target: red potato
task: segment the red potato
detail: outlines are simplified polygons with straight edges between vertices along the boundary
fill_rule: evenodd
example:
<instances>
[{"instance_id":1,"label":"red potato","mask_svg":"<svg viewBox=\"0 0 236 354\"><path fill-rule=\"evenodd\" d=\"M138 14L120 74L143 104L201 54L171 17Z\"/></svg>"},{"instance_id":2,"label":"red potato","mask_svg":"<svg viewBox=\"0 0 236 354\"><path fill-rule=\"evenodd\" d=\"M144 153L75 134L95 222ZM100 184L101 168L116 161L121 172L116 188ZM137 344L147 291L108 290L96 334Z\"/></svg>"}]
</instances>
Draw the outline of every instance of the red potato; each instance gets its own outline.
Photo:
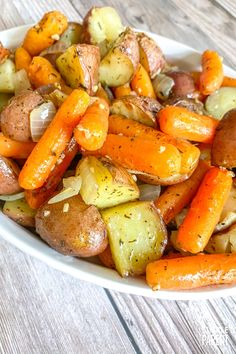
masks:
<instances>
[{"instance_id":1,"label":"red potato","mask_svg":"<svg viewBox=\"0 0 236 354\"><path fill-rule=\"evenodd\" d=\"M188 73L183 71L171 71L166 74L167 75L173 79L175 84L172 88L172 92L171 92L173 97L183 96L188 97L192 97L193 94L195 90L195 85L194 80L191 74Z\"/></svg>"},{"instance_id":2,"label":"red potato","mask_svg":"<svg viewBox=\"0 0 236 354\"><path fill-rule=\"evenodd\" d=\"M17 193L21 191L21 189L18 182L18 176L20 172L20 170L16 163L11 160L11 159L0 156L0 194L4 195L13 194Z\"/></svg>"}]
</instances>

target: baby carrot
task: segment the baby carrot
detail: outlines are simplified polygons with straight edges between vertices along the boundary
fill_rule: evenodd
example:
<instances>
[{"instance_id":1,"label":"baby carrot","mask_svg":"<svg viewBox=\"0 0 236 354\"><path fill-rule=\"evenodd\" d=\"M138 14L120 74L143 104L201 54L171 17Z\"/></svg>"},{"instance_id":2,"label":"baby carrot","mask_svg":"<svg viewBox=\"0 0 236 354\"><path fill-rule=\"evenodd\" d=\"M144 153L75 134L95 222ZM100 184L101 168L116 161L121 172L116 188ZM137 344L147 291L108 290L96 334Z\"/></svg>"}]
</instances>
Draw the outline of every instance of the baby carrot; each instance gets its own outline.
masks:
<instances>
[{"instance_id":1,"label":"baby carrot","mask_svg":"<svg viewBox=\"0 0 236 354\"><path fill-rule=\"evenodd\" d=\"M131 84L127 83L121 86L119 86L115 88L113 88L113 92L116 98L117 98L129 95L131 94L131 90L130 85Z\"/></svg>"},{"instance_id":2,"label":"baby carrot","mask_svg":"<svg viewBox=\"0 0 236 354\"><path fill-rule=\"evenodd\" d=\"M223 68L222 59L218 54L218 53L214 51L206 50L202 55L202 71L200 75L199 82L199 88L201 93L205 95L209 95L210 94L221 87L223 80L224 75L223 72Z\"/></svg>"},{"instance_id":3,"label":"baby carrot","mask_svg":"<svg viewBox=\"0 0 236 354\"><path fill-rule=\"evenodd\" d=\"M178 231L176 242L179 248L180 248L184 251L188 251L192 253L198 253L203 251L210 238L219 219L225 203L229 195L232 184L232 177L229 171L214 167L213 166L206 174L193 200L186 216Z\"/></svg>"},{"instance_id":4,"label":"baby carrot","mask_svg":"<svg viewBox=\"0 0 236 354\"><path fill-rule=\"evenodd\" d=\"M86 92L80 89L76 89L68 96L59 109L52 121L28 158L19 176L19 183L23 189L35 189L41 187L46 181L50 173L55 166L61 154L65 149L73 134L73 130L78 123L85 112L88 106L90 98Z\"/></svg>"},{"instance_id":5,"label":"baby carrot","mask_svg":"<svg viewBox=\"0 0 236 354\"><path fill-rule=\"evenodd\" d=\"M59 83L61 82L61 76L60 74L45 57L35 56L30 64L28 68L28 73L29 79L32 85L36 88L40 87L41 86L50 84Z\"/></svg>"},{"instance_id":6,"label":"baby carrot","mask_svg":"<svg viewBox=\"0 0 236 354\"><path fill-rule=\"evenodd\" d=\"M108 127L109 106L105 100L97 98L87 109L85 115L81 119L79 123L74 130L74 136L78 144L83 148L90 151L96 150L102 147L107 135Z\"/></svg>"},{"instance_id":7,"label":"baby carrot","mask_svg":"<svg viewBox=\"0 0 236 354\"><path fill-rule=\"evenodd\" d=\"M131 82L131 86L132 90L136 92L138 96L145 96L149 97L156 98L156 97L152 84L151 80L147 72L141 64L139 64L138 68Z\"/></svg>"},{"instance_id":8,"label":"baby carrot","mask_svg":"<svg viewBox=\"0 0 236 354\"><path fill-rule=\"evenodd\" d=\"M177 137L197 142L211 143L214 137L218 121L210 117L204 115L200 115L196 113L190 111L185 108L181 107L168 106L162 109L158 112L157 117L159 122L160 128L164 133Z\"/></svg>"},{"instance_id":9,"label":"baby carrot","mask_svg":"<svg viewBox=\"0 0 236 354\"><path fill-rule=\"evenodd\" d=\"M57 187L60 182L65 172L73 159L78 152L79 148L77 143L73 137L63 152L59 163L57 163L52 171L51 171L47 180L42 186L36 189L32 190L25 190L25 198L27 202L32 209L37 209L48 200L50 199Z\"/></svg>"},{"instance_id":10,"label":"baby carrot","mask_svg":"<svg viewBox=\"0 0 236 354\"><path fill-rule=\"evenodd\" d=\"M177 139L169 135L167 135L150 127L144 125L136 121L129 119L123 117L118 115L111 115L109 118L109 126L108 131L112 134L123 134L124 136L144 138L148 140L155 140L161 142L167 143L175 146L180 151L181 155L181 167L180 174L188 174L192 172L195 168L199 158L200 153L198 148L193 145L185 140Z\"/></svg>"},{"instance_id":11,"label":"baby carrot","mask_svg":"<svg viewBox=\"0 0 236 354\"><path fill-rule=\"evenodd\" d=\"M213 254L189 256L185 257L159 260L148 264L146 270L146 280L148 285L154 290L166 289L171 290L191 289L203 286L222 284L231 284L236 282L236 254Z\"/></svg>"},{"instance_id":12,"label":"baby carrot","mask_svg":"<svg viewBox=\"0 0 236 354\"><path fill-rule=\"evenodd\" d=\"M157 208L162 216L165 223L168 224L175 216L181 212L181 210L189 204L195 195L202 180L205 174L209 168L209 165L203 161L199 161L198 167L196 169L193 173L190 178L183 182L167 187L164 192L154 203Z\"/></svg>"},{"instance_id":13,"label":"baby carrot","mask_svg":"<svg viewBox=\"0 0 236 354\"><path fill-rule=\"evenodd\" d=\"M224 76L223 81L221 85L221 87L236 87L236 78L231 77L227 76ZM199 81L200 75L202 73L198 72L194 71L195 72L191 72L192 78L193 76L194 81L197 86L199 85Z\"/></svg>"},{"instance_id":14,"label":"baby carrot","mask_svg":"<svg viewBox=\"0 0 236 354\"><path fill-rule=\"evenodd\" d=\"M52 12L45 13L43 17L38 24L28 30L24 39L23 48L27 50L32 56L36 56L42 51L50 46L57 40L58 40L60 35L64 32L68 25L67 18L61 13L57 11L50 11Z\"/></svg>"},{"instance_id":15,"label":"baby carrot","mask_svg":"<svg viewBox=\"0 0 236 354\"><path fill-rule=\"evenodd\" d=\"M31 55L22 47L20 47L16 49L15 54L15 60L16 70L18 70L25 69L27 73L30 64L32 60Z\"/></svg>"},{"instance_id":16,"label":"baby carrot","mask_svg":"<svg viewBox=\"0 0 236 354\"><path fill-rule=\"evenodd\" d=\"M36 144L33 142L21 142L13 140L5 136L0 131L0 155L4 156L5 157L10 157L15 158L24 159L28 157L35 146Z\"/></svg>"},{"instance_id":17,"label":"baby carrot","mask_svg":"<svg viewBox=\"0 0 236 354\"><path fill-rule=\"evenodd\" d=\"M110 157L113 161L118 163L125 168L154 175L160 178L166 178L179 173L181 166L181 155L177 148L170 144L153 140L147 140L137 137L129 137L118 135L108 134L106 140L101 149L95 151L95 154L99 156Z\"/></svg>"}]
</instances>

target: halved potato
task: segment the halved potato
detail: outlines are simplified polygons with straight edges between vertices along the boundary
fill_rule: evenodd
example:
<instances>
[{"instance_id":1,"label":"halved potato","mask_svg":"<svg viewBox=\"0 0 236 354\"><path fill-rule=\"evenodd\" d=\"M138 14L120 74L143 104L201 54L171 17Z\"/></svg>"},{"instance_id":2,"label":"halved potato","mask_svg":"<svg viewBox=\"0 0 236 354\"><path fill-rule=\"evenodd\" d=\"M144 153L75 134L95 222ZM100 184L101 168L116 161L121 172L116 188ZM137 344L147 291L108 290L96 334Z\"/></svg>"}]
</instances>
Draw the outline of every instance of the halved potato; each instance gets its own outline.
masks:
<instances>
[{"instance_id":1,"label":"halved potato","mask_svg":"<svg viewBox=\"0 0 236 354\"><path fill-rule=\"evenodd\" d=\"M111 7L92 7L89 11L85 17L83 22L82 29L82 41L90 44L99 45L101 52L101 56L103 57L112 42L116 40L120 33L123 32L124 28L122 24L119 16L115 9Z\"/></svg>"},{"instance_id":2,"label":"halved potato","mask_svg":"<svg viewBox=\"0 0 236 354\"><path fill-rule=\"evenodd\" d=\"M35 217L36 211L30 208L25 199L17 199L19 200L11 201L5 201L3 209L3 213L13 220L19 224L23 226L30 227L34 227L35 225Z\"/></svg>"},{"instance_id":3,"label":"halved potato","mask_svg":"<svg viewBox=\"0 0 236 354\"><path fill-rule=\"evenodd\" d=\"M95 46L86 44L77 44L70 47L61 55L56 59L56 64L62 76L68 84L73 88L77 88L80 86L84 87L88 92L91 96L97 91L98 77L98 69L100 61L100 55L99 48Z\"/></svg>"},{"instance_id":4,"label":"halved potato","mask_svg":"<svg viewBox=\"0 0 236 354\"><path fill-rule=\"evenodd\" d=\"M16 69L15 70L15 65L12 60L8 59L6 59L0 66L0 92L5 93L14 93L15 88L14 85L14 76Z\"/></svg>"},{"instance_id":5,"label":"halved potato","mask_svg":"<svg viewBox=\"0 0 236 354\"><path fill-rule=\"evenodd\" d=\"M152 80L162 69L163 69L166 63L166 61L162 52L154 40L149 37L144 33L138 33L137 36L140 52L140 61L149 74Z\"/></svg>"},{"instance_id":6,"label":"halved potato","mask_svg":"<svg viewBox=\"0 0 236 354\"><path fill-rule=\"evenodd\" d=\"M218 120L222 119L225 113L226 113L230 110L236 108L236 87L221 87L221 88L217 90L207 97L206 101L205 102L205 107L208 113Z\"/></svg>"},{"instance_id":7,"label":"halved potato","mask_svg":"<svg viewBox=\"0 0 236 354\"><path fill-rule=\"evenodd\" d=\"M119 36L111 48L106 55L102 60L100 64L99 71L99 81L103 84L113 87L121 86L130 81L132 77L136 71L139 63L139 48L135 33L130 29L128 28Z\"/></svg>"},{"instance_id":8,"label":"halved potato","mask_svg":"<svg viewBox=\"0 0 236 354\"><path fill-rule=\"evenodd\" d=\"M82 183L80 193L85 203L94 205L100 208L105 208L126 202L134 200L139 198L139 190L132 176L123 168L107 160L102 159L100 160L93 156L87 156L81 160L76 169L76 175L80 175L82 179Z\"/></svg>"},{"instance_id":9,"label":"halved potato","mask_svg":"<svg viewBox=\"0 0 236 354\"><path fill-rule=\"evenodd\" d=\"M100 212L107 227L109 242L113 259L117 270L121 276L136 275L144 274L147 264L152 261L159 259L162 255L167 242L167 232L163 221L161 217L154 206L152 202L144 202L138 201L120 205Z\"/></svg>"},{"instance_id":10,"label":"halved potato","mask_svg":"<svg viewBox=\"0 0 236 354\"><path fill-rule=\"evenodd\" d=\"M160 103L156 100L152 98L141 96L128 95L114 100L110 108L111 114L121 115L127 118L135 120L141 123L152 127L156 127L156 114L162 107Z\"/></svg>"}]
</instances>

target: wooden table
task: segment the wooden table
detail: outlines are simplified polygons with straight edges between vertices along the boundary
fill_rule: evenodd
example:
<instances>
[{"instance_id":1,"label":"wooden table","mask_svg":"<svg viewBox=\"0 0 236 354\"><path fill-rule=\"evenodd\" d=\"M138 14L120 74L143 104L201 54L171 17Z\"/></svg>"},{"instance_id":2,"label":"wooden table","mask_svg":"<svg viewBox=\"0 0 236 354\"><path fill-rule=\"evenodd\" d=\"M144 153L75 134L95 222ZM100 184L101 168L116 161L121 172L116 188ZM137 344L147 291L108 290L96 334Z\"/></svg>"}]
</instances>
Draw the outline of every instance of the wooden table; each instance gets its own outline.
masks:
<instances>
[{"instance_id":1,"label":"wooden table","mask_svg":"<svg viewBox=\"0 0 236 354\"><path fill-rule=\"evenodd\" d=\"M198 302L194 301L161 301L109 291L63 274L24 254L0 239L0 283L1 287L0 304L0 353L36 354L109 353L168 353L228 353L236 353L236 302L234 298L229 298ZM236 50L235 36L236 32L236 2L229 0L196 0L192 1L174 0L112 0L108 1L74 0L43 0L39 1L27 0L0 0L0 30L37 21L43 13L52 9L58 9L65 13L71 20L80 21L87 11L93 5L108 5L116 7L125 23L138 28L152 31L190 45L199 50L210 48L218 50L225 59L225 62L235 68L236 64L235 54Z\"/></svg>"}]
</instances>

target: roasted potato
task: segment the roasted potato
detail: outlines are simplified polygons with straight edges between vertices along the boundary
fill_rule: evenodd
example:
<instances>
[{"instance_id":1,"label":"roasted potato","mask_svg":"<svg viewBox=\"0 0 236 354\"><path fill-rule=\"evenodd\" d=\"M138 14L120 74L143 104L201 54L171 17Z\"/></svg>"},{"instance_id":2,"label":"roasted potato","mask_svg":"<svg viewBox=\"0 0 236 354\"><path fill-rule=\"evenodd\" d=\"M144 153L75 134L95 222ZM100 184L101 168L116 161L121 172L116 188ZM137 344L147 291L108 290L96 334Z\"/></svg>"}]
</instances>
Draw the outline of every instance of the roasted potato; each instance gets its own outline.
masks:
<instances>
[{"instance_id":1,"label":"roasted potato","mask_svg":"<svg viewBox=\"0 0 236 354\"><path fill-rule=\"evenodd\" d=\"M205 104L205 107L209 115L211 115L215 118L220 120L224 115L226 113L230 110L236 108L236 87L221 87L221 88L217 90L207 97Z\"/></svg>"},{"instance_id":2,"label":"roasted potato","mask_svg":"<svg viewBox=\"0 0 236 354\"><path fill-rule=\"evenodd\" d=\"M17 199L19 200L11 201L5 201L3 209L3 213L16 222L21 225L27 227L34 227L35 225L35 210L31 209L25 200L26 199Z\"/></svg>"},{"instance_id":3,"label":"roasted potato","mask_svg":"<svg viewBox=\"0 0 236 354\"><path fill-rule=\"evenodd\" d=\"M114 100L110 108L111 114L116 114L121 115L127 118L135 120L141 123L152 127L156 127L156 114L162 107L160 103L156 100L152 98L141 96L128 95L130 96L124 96L120 98Z\"/></svg>"},{"instance_id":4,"label":"roasted potato","mask_svg":"<svg viewBox=\"0 0 236 354\"><path fill-rule=\"evenodd\" d=\"M213 235L210 239L207 245L204 250L205 251L209 253L232 253L236 252L236 224L234 224L229 228L219 233Z\"/></svg>"},{"instance_id":5,"label":"roasted potato","mask_svg":"<svg viewBox=\"0 0 236 354\"><path fill-rule=\"evenodd\" d=\"M0 157L0 194L3 195L13 194L17 193L22 190L21 189L18 182L18 176L20 172L20 170L16 163L11 160L11 159L1 156Z\"/></svg>"},{"instance_id":6,"label":"roasted potato","mask_svg":"<svg viewBox=\"0 0 236 354\"><path fill-rule=\"evenodd\" d=\"M109 268L114 269L115 269L115 264L113 260L109 244L106 249L100 254L98 256L100 260L103 264L104 265Z\"/></svg>"},{"instance_id":7,"label":"roasted potato","mask_svg":"<svg viewBox=\"0 0 236 354\"><path fill-rule=\"evenodd\" d=\"M98 69L100 61L100 57L99 48L95 46L86 44L77 44L70 47L60 56L56 59L56 64L62 76L68 84L73 88L77 88L80 86L84 87L90 95L94 95L97 90L98 86Z\"/></svg>"},{"instance_id":8,"label":"roasted potato","mask_svg":"<svg viewBox=\"0 0 236 354\"><path fill-rule=\"evenodd\" d=\"M162 69L163 69L166 63L166 61L162 52L154 40L149 37L144 33L137 33L137 38L139 46L140 54L140 62L149 74L152 80Z\"/></svg>"},{"instance_id":9,"label":"roasted potato","mask_svg":"<svg viewBox=\"0 0 236 354\"><path fill-rule=\"evenodd\" d=\"M145 274L146 265L150 262L159 259L162 255L167 242L167 232L164 223L154 206L151 202L144 202L138 201L124 204L102 211L102 216L107 226L110 247L113 259L117 270L121 276L136 275Z\"/></svg>"},{"instance_id":10,"label":"roasted potato","mask_svg":"<svg viewBox=\"0 0 236 354\"><path fill-rule=\"evenodd\" d=\"M171 185L182 182L190 177L186 174L181 174L177 173L168 178L160 178L160 177L145 173L141 173L137 171L133 171L131 172L136 173L138 179L143 182L152 185L161 185L165 186L167 185ZM192 173L194 169L193 167L193 170L190 172Z\"/></svg>"},{"instance_id":11,"label":"roasted potato","mask_svg":"<svg viewBox=\"0 0 236 354\"><path fill-rule=\"evenodd\" d=\"M42 96L35 91L30 91L17 96L12 98L9 105L5 107L1 113L1 128L4 135L14 140L19 141L26 142L31 141L30 121L29 116L30 118L30 112L39 105L44 102Z\"/></svg>"},{"instance_id":12,"label":"roasted potato","mask_svg":"<svg viewBox=\"0 0 236 354\"><path fill-rule=\"evenodd\" d=\"M103 84L113 87L121 86L130 81L132 77L136 71L138 67L139 61L139 48L135 33L131 29L127 28L122 34L121 33L111 48L106 55L102 60L100 64L99 71L99 81Z\"/></svg>"},{"instance_id":13,"label":"roasted potato","mask_svg":"<svg viewBox=\"0 0 236 354\"><path fill-rule=\"evenodd\" d=\"M14 93L14 88L15 90L14 83L14 76L16 69L15 70L15 65L12 60L8 59L7 58L0 66L0 92L3 93Z\"/></svg>"},{"instance_id":14,"label":"roasted potato","mask_svg":"<svg viewBox=\"0 0 236 354\"><path fill-rule=\"evenodd\" d=\"M134 200L139 198L139 190L131 175L123 168L107 160L99 160L93 156L87 156L80 161L76 169L76 174L82 177L82 183L80 193L85 203L94 205L100 208L107 208L122 203Z\"/></svg>"},{"instance_id":15,"label":"roasted potato","mask_svg":"<svg viewBox=\"0 0 236 354\"><path fill-rule=\"evenodd\" d=\"M199 114L203 114L204 110L204 108L203 103L195 99L186 97L174 97L176 98L171 98L167 100L162 104L165 106L175 106L182 107L188 109L188 110Z\"/></svg>"},{"instance_id":16,"label":"roasted potato","mask_svg":"<svg viewBox=\"0 0 236 354\"><path fill-rule=\"evenodd\" d=\"M106 227L96 207L87 205L83 202L80 196L75 196L63 201L52 204L45 204L38 209L35 219L36 223L36 231L44 241L59 252L66 255L85 257L95 256L104 251L108 244L107 237Z\"/></svg>"},{"instance_id":17,"label":"roasted potato","mask_svg":"<svg viewBox=\"0 0 236 354\"><path fill-rule=\"evenodd\" d=\"M3 109L3 108L7 106L11 97L12 97L12 94L6 93L0 93L0 113Z\"/></svg>"},{"instance_id":18,"label":"roasted potato","mask_svg":"<svg viewBox=\"0 0 236 354\"><path fill-rule=\"evenodd\" d=\"M193 77L189 73L182 71L171 71L166 73L167 76L171 77L174 81L174 86L172 87L171 94L172 97L180 97L178 96L187 97L192 97L195 90L195 85Z\"/></svg>"},{"instance_id":19,"label":"roasted potato","mask_svg":"<svg viewBox=\"0 0 236 354\"><path fill-rule=\"evenodd\" d=\"M89 11L85 17L83 22L81 34L82 40L84 42L90 44L98 45L100 48L102 58L106 53L111 43L115 41L124 29L119 16L115 9L111 7L92 7Z\"/></svg>"},{"instance_id":20,"label":"roasted potato","mask_svg":"<svg viewBox=\"0 0 236 354\"><path fill-rule=\"evenodd\" d=\"M226 167L227 168L231 168L236 167L236 108L226 113L216 129L216 133L213 141L212 148L212 164L218 166Z\"/></svg>"}]
</instances>

